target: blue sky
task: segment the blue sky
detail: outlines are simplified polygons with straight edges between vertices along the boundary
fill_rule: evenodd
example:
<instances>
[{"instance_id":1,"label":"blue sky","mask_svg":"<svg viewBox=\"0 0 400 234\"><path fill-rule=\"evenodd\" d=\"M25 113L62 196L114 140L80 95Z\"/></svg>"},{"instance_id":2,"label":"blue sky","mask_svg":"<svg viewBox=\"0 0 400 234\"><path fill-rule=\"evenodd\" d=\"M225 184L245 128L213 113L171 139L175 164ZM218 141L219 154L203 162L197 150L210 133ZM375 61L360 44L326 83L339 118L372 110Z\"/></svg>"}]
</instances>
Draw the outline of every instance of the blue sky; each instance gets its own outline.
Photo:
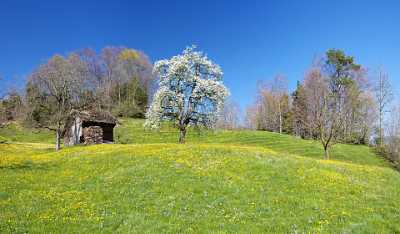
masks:
<instances>
[{"instance_id":1,"label":"blue sky","mask_svg":"<svg viewBox=\"0 0 400 234\"><path fill-rule=\"evenodd\" d=\"M226 85L230 88L233 98L244 107L254 99L257 80L266 80L279 73L287 76L291 88L295 87L296 81L301 79L315 56L322 55L328 48L338 48L355 57L357 62L372 69L382 66L386 69L399 93L400 69L400 1L394 1L219 1L98 1L2 0L0 4L0 75L5 78L0 83L0 92L10 87L22 87L26 76L38 65L56 53L66 54L74 50L88 47L98 50L107 45L126 46L144 51L154 61L172 56L180 52L188 45L195 44L221 66L225 74L224 78Z\"/></svg>"}]
</instances>

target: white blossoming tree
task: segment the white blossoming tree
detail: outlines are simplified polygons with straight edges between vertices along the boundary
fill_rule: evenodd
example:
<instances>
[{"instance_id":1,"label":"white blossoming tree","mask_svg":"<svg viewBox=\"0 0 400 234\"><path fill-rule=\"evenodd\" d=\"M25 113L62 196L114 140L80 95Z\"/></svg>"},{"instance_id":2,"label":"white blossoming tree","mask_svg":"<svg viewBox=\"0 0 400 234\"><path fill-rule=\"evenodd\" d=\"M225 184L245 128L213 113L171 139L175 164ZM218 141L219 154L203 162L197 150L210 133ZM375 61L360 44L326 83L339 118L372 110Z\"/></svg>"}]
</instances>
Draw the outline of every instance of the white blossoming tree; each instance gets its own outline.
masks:
<instances>
[{"instance_id":1,"label":"white blossoming tree","mask_svg":"<svg viewBox=\"0 0 400 234\"><path fill-rule=\"evenodd\" d=\"M154 67L154 71L159 77L159 87L154 95L152 103L146 114L147 119L145 123L145 128L155 129L159 128L161 120L167 120L174 121L180 132L179 140L180 144L185 142L186 129L189 125L200 126L204 126L208 128L214 127L217 120L217 115L223 107L224 102L229 94L227 89L222 82L222 72L220 67L211 61L201 52L195 50L195 46L185 48L182 54L175 56L168 60L161 60L155 63Z\"/></svg>"}]
</instances>

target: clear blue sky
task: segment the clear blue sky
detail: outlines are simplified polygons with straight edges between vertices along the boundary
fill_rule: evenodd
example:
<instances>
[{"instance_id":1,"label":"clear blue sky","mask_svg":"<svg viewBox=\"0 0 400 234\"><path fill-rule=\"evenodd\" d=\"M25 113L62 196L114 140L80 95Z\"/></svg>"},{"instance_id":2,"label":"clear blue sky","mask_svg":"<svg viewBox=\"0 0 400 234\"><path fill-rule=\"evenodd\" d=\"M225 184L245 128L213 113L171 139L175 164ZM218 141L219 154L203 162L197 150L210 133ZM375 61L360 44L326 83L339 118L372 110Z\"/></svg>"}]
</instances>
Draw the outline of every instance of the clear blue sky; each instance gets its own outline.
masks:
<instances>
[{"instance_id":1,"label":"clear blue sky","mask_svg":"<svg viewBox=\"0 0 400 234\"><path fill-rule=\"evenodd\" d=\"M2 0L0 4L0 75L6 79L0 82L0 92L9 87L22 87L27 74L55 53L65 54L74 50L89 47L98 50L107 45L120 45L134 48L144 51L154 61L177 54L187 45L195 44L221 66L225 74L224 79L234 98L243 107L253 101L257 80L270 78L280 72L289 78L291 88L300 80L314 57L323 54L328 48L338 48L355 57L357 62L367 67L375 68L381 65L386 69L394 83L400 83L400 1L266 1L169 1L82 1L56 1ZM398 91L400 86L396 84Z\"/></svg>"}]
</instances>

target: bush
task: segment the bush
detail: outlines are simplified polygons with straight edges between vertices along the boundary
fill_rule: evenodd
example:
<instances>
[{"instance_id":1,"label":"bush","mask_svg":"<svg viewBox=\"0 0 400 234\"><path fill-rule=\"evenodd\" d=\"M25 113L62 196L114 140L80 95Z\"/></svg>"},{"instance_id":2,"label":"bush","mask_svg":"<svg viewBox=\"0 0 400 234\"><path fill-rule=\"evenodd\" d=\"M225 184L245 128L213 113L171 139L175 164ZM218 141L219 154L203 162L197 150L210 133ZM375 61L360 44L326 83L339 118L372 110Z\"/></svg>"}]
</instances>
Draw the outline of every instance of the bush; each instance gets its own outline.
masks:
<instances>
[{"instance_id":1,"label":"bush","mask_svg":"<svg viewBox=\"0 0 400 234\"><path fill-rule=\"evenodd\" d=\"M377 146L376 148L376 152L381 156L390 162L393 166L395 168L400 171L400 152L399 154L398 150L393 150L392 147L385 145L387 146L381 147Z\"/></svg>"},{"instance_id":2,"label":"bush","mask_svg":"<svg viewBox=\"0 0 400 234\"><path fill-rule=\"evenodd\" d=\"M6 143L7 141L7 139L1 136L0 137L0 144Z\"/></svg>"},{"instance_id":3,"label":"bush","mask_svg":"<svg viewBox=\"0 0 400 234\"><path fill-rule=\"evenodd\" d=\"M123 103L118 106L112 111L113 115L120 117L142 118L144 118L144 109L134 103L129 103L125 102L127 103Z\"/></svg>"}]
</instances>

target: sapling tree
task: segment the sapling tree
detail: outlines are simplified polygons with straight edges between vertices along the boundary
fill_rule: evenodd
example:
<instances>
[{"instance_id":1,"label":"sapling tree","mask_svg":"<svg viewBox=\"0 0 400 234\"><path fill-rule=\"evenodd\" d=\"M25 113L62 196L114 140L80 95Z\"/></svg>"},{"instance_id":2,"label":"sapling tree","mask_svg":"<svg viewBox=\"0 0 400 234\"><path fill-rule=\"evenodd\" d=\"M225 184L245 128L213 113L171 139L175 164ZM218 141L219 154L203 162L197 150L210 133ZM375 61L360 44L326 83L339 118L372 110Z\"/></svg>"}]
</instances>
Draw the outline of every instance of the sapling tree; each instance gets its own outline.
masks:
<instances>
[{"instance_id":1,"label":"sapling tree","mask_svg":"<svg viewBox=\"0 0 400 234\"><path fill-rule=\"evenodd\" d=\"M376 83L375 92L378 110L378 115L379 125L378 129L379 135L379 147L383 148L384 140L384 126L383 128L384 122L384 118L387 111L387 109L393 98L393 94L392 89L389 78L387 73L380 69L378 79Z\"/></svg>"},{"instance_id":2,"label":"sapling tree","mask_svg":"<svg viewBox=\"0 0 400 234\"><path fill-rule=\"evenodd\" d=\"M222 82L222 71L220 67L212 62L208 57L201 52L195 50L194 46L185 49L182 54L172 57L171 59L161 60L155 63L153 71L159 76L159 87L146 114L147 119L145 123L146 128L154 129L159 128L161 120L167 120L174 121L180 132L179 140L180 144L185 142L186 130L189 125L202 126L209 128L214 127L221 109L223 108L224 102L229 94L227 89Z\"/></svg>"},{"instance_id":3,"label":"sapling tree","mask_svg":"<svg viewBox=\"0 0 400 234\"><path fill-rule=\"evenodd\" d=\"M228 130L237 129L240 125L240 120L239 120L241 109L240 111L240 107L233 99L229 99L225 102L224 106L219 114L218 120L216 126L221 129L230 129Z\"/></svg>"}]
</instances>

